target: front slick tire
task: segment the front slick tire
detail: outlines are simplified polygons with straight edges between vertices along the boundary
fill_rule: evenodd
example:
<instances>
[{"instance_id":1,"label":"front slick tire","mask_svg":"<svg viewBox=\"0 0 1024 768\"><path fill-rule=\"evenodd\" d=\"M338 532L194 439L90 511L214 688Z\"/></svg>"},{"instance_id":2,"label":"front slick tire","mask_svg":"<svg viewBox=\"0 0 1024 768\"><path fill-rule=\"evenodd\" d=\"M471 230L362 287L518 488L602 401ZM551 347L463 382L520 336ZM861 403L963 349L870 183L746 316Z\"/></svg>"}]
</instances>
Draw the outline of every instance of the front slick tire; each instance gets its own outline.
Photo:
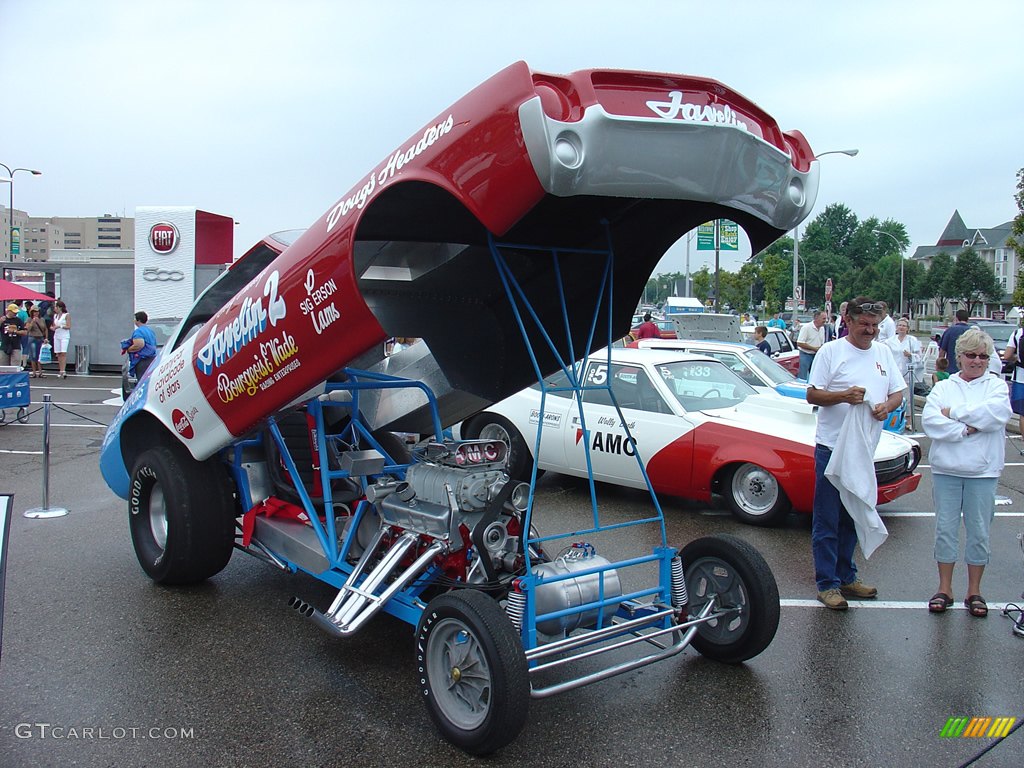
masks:
<instances>
[{"instance_id":1,"label":"front slick tire","mask_svg":"<svg viewBox=\"0 0 1024 768\"><path fill-rule=\"evenodd\" d=\"M417 629L416 656L420 687L430 716L445 739L470 754L487 755L501 748L516 738L526 722L529 700L528 667L519 636L504 612L493 599L483 592L465 589L439 595L428 604Z\"/></svg>"},{"instance_id":2,"label":"front slick tire","mask_svg":"<svg viewBox=\"0 0 1024 768\"><path fill-rule=\"evenodd\" d=\"M691 645L704 656L727 663L740 663L758 655L770 644L776 633L780 617L780 600L776 581L766 561L754 547L742 539L728 535L715 535L698 539L685 546L681 552L689 601L689 616L696 616L712 597L717 597L719 609L738 608L738 612L731 613L712 622L701 624Z\"/></svg>"},{"instance_id":3,"label":"front slick tire","mask_svg":"<svg viewBox=\"0 0 1024 768\"><path fill-rule=\"evenodd\" d=\"M215 459L197 463L182 447L159 446L147 450L140 455L132 470L129 503L130 530L136 555L143 569L154 582L168 585L197 583L218 573L226 566L231 555L234 537L234 505L226 473Z\"/></svg>"}]
</instances>

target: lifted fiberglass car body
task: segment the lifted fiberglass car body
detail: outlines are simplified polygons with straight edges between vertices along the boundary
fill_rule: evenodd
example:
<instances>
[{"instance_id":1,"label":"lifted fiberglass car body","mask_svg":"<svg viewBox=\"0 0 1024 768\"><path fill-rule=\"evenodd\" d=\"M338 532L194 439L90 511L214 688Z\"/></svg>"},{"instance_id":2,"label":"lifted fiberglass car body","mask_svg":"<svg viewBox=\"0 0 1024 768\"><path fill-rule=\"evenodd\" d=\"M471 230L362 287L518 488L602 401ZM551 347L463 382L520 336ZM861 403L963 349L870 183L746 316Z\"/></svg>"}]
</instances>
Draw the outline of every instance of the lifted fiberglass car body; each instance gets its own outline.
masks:
<instances>
[{"instance_id":1,"label":"lifted fiberglass car body","mask_svg":"<svg viewBox=\"0 0 1024 768\"><path fill-rule=\"evenodd\" d=\"M585 477L634 488L645 488L648 479L657 492L706 502L715 493L723 496L738 519L757 526L778 523L790 510L811 513L814 489L815 406L773 393L760 395L723 361L669 349L620 349L597 353L584 362L579 375L584 382L608 382L624 417L620 420L607 390L586 390L579 395L566 386L564 372L555 373L546 381L545 439L537 454L531 441L543 392L537 384L485 409L462 425L462 435L506 440L512 448L509 470L513 477L527 477L536 455L538 469ZM921 477L914 470L922 457L919 445L910 438L883 432L874 456L878 503L887 503L916 489ZM638 466L623 424L627 424L643 460L644 472ZM597 425L584 442L581 424Z\"/></svg>"},{"instance_id":2,"label":"lifted fiberglass car body","mask_svg":"<svg viewBox=\"0 0 1024 768\"><path fill-rule=\"evenodd\" d=\"M671 657L690 645L714 659L735 663L757 656L772 640L779 620L778 593L771 572L754 548L737 538L711 537L669 547L658 496L630 522L607 521L593 496L586 514L559 527L545 520L530 484L510 479L508 445L495 439L455 441L444 429L560 370L577 393L609 385L578 380L573 362L623 337L651 272L671 245L702 222L723 216L743 225L756 252L804 220L815 201L818 167L807 141L797 132L783 133L769 114L717 81L671 74L599 70L548 76L519 61L477 87L390 154L286 248L258 247L210 286L110 424L101 450L101 472L112 489L127 500L133 544L142 569L159 584L193 583L218 574L236 548L289 573L303 572L339 590L329 607L293 599L295 611L335 637L347 638L383 611L416 627L417 679L429 714L444 737L468 752L486 755L514 739L525 723L529 700L585 685ZM386 338L417 337L419 342L385 358ZM428 435L411 453L394 432Z\"/></svg>"}]
</instances>

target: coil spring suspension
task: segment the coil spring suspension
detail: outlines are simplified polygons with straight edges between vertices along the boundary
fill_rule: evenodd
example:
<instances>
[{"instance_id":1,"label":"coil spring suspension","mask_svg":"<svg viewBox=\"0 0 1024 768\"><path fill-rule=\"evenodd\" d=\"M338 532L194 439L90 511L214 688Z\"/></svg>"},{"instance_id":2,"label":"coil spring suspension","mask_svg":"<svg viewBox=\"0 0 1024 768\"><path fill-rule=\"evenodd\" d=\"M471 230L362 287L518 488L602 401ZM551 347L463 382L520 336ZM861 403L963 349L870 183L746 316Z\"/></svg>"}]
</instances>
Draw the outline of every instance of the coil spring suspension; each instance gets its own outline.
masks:
<instances>
[{"instance_id":1,"label":"coil spring suspension","mask_svg":"<svg viewBox=\"0 0 1024 768\"><path fill-rule=\"evenodd\" d=\"M505 610L509 619L517 631L521 631L524 617L526 601L526 596L521 590L519 580L517 579L513 581L512 589L509 591Z\"/></svg>"},{"instance_id":2,"label":"coil spring suspension","mask_svg":"<svg viewBox=\"0 0 1024 768\"><path fill-rule=\"evenodd\" d=\"M682 609L687 607L689 602L687 589L685 581L685 575L681 556L677 555L672 558L671 567L671 600L673 608Z\"/></svg>"}]
</instances>

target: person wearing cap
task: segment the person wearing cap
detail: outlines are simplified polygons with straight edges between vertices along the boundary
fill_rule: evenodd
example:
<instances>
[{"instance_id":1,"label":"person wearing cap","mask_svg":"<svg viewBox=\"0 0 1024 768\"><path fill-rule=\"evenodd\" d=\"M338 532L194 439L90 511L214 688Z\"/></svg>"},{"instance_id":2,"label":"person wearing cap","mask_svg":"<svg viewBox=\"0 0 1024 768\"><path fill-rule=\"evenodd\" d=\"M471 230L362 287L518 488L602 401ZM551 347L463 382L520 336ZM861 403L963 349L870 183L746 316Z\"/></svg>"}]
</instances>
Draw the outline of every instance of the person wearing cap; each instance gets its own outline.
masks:
<instances>
[{"instance_id":1,"label":"person wearing cap","mask_svg":"<svg viewBox=\"0 0 1024 768\"><path fill-rule=\"evenodd\" d=\"M7 306L3 322L3 332L0 338L0 365L8 365L20 367L22 358L21 341L22 337L26 335L24 324L18 316L19 305L11 303Z\"/></svg>"}]
</instances>

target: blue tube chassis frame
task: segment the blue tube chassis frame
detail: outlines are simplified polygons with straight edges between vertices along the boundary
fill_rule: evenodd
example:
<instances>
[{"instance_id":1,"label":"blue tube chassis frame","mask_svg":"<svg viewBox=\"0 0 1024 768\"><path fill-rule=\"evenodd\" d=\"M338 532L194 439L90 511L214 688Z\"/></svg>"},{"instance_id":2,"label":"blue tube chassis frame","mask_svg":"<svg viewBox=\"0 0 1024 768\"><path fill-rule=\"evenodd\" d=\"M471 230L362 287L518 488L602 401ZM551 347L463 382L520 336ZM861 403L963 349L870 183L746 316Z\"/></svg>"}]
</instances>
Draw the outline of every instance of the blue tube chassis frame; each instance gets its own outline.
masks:
<instances>
[{"instance_id":1,"label":"blue tube chassis frame","mask_svg":"<svg viewBox=\"0 0 1024 768\"><path fill-rule=\"evenodd\" d=\"M688 645L701 624L737 614L739 607L720 606L713 596L697 616L686 620L686 586L678 551L667 544L664 516L636 444L609 383L584 385L580 377L585 350L573 350L561 270L569 268L595 268L603 259L604 276L587 332L587 349L602 331L612 347L613 253L609 240L607 249L540 248L536 246L498 242L490 238L490 250L541 387L541 404L532 455L539 456L547 393L561 391L606 390L616 408L649 491L654 514L633 521L602 523L591 462L589 433L581 404L577 412L585 435L591 514L587 525L551 535L536 535L532 524L536 498L537 468L534 462L526 508L522 520L525 573L514 580L505 611L519 632L530 670L532 698L540 698L601 680L676 655ZM326 558L327 568L317 573L268 548L238 547L291 572L302 571L342 591L359 592L366 583L365 558L354 566L350 561L353 542L364 516L375 514L373 504L362 497L352 512L347 536L339 541L332 484L338 479L356 479L366 491L368 479L330 466L328 441L338 439L380 452L385 458L383 473L402 479L411 464L395 461L360 416L360 393L370 389L419 388L428 402L433 421L434 441L446 439L434 393L424 383L346 367L343 383L327 382L325 396L310 399L305 406L314 424L323 504L323 520L303 482L294 482L301 504ZM658 527L660 543L651 553L556 575L534 573L539 553L554 542L580 540L599 533L618 532L642 525ZM551 254L564 323L562 328L544 328L509 266L506 252L539 251ZM410 583L399 588L376 585L368 589L375 607L416 627L427 606L421 596L441 574L437 564L430 564ZM535 595L542 585L593 576L599 581L596 600L540 614ZM651 644L656 650L545 686L533 683L537 674L557 670L570 662L621 649L639 643ZM255 507L243 459L250 448L262 448L264 435L239 440L221 453L238 488L243 515ZM570 382L570 387L549 388L530 343L529 324L537 329ZM610 573L638 567L655 568L658 582L624 594L605 590ZM537 629L547 622L569 619L582 613L597 617L587 628L552 640ZM297 467L274 417L268 420L268 431L291 477L299 478ZM331 408L349 409L349 422L340 434L327 436L324 411ZM560 356L550 334L565 332L569 359ZM298 605L301 611L325 625L324 616L310 606ZM349 400L330 400L329 394L347 392ZM613 608L613 619L604 617Z\"/></svg>"}]
</instances>

